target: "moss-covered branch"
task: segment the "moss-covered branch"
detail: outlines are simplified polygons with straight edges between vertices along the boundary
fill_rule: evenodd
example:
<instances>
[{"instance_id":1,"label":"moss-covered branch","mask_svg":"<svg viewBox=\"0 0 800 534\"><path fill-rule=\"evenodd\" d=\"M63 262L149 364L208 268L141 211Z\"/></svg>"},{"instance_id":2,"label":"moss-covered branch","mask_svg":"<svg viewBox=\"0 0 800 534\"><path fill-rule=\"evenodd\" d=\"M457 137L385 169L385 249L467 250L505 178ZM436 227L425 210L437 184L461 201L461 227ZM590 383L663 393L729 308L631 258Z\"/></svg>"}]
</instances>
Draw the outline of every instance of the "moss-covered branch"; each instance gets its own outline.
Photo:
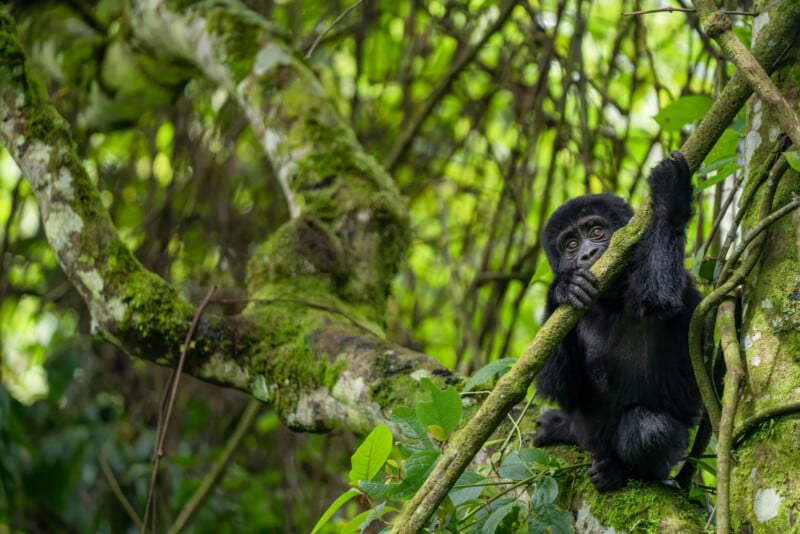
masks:
<instances>
[{"instance_id":1,"label":"moss-covered branch","mask_svg":"<svg viewBox=\"0 0 800 534\"><path fill-rule=\"evenodd\" d=\"M168 364L178 354L194 310L176 291L153 274L146 271L120 239L93 183L77 155L67 123L57 113L43 88L30 73L11 18L6 13L0 12L0 136L0 140L23 171L38 201L47 237L63 269L86 303L96 324L108 335L123 343L135 340L137 354L153 354L152 358ZM207 346L193 354L209 356L212 348Z\"/></svg>"},{"instance_id":2,"label":"moss-covered branch","mask_svg":"<svg viewBox=\"0 0 800 534\"><path fill-rule=\"evenodd\" d=\"M361 433L386 420L389 409L398 404L414 405L419 393L418 379L430 375L436 382L456 381L450 372L427 356L397 347L373 334L382 328L383 301L377 297L386 291L404 235L393 218L397 208L390 200L384 174L375 166L359 166L359 155L349 159L329 161L331 170L359 175L365 194L332 205L335 220L346 230L360 224L364 230L345 243L312 213L298 216L270 238L251 263L252 303L241 317L221 317L205 314L188 352L184 371L200 378L243 390L272 405L290 427L301 430L323 431L342 426ZM174 367L196 309L173 287L143 267L119 237L94 185L76 152L69 129L29 70L10 15L0 10L0 140L18 164L36 196L49 241L64 271L89 308L97 331L133 356ZM397 248L382 256L374 249L396 237ZM367 272L366 250L373 250L370 262L384 270ZM360 201L369 202L362 215L355 206ZM308 123L313 123L313 109L302 108L309 112ZM351 209L340 212L339 207L345 204Z\"/></svg>"},{"instance_id":3,"label":"moss-covered branch","mask_svg":"<svg viewBox=\"0 0 800 534\"><path fill-rule=\"evenodd\" d=\"M723 131L718 130L720 125L725 128L730 124L744 104L753 93L752 87L748 83L744 72L737 70L725 86L724 90L714 102L712 108L693 133L691 146L688 142L681 149L691 169L696 171ZM775 68L781 56L786 50L783 44L793 40L800 24L800 2L784 2L780 4L780 16L770 16L766 24L762 26L752 50L752 55L767 73L771 73Z\"/></svg>"},{"instance_id":4,"label":"moss-covered branch","mask_svg":"<svg viewBox=\"0 0 800 534\"><path fill-rule=\"evenodd\" d=\"M303 59L265 19L237 3L197 2L184 9L171 9L169 3L158 0L146 0L136 3L132 27L138 39L170 60L188 61L207 77L232 95L244 113L264 151L271 161L283 189L293 219L307 216L318 240L306 243L305 247L318 248L316 254L327 258L328 268L336 270L335 285L330 287L352 307L361 306L361 313L378 324L383 324L388 289L409 239L409 228L405 207L394 183L383 168L365 151ZM253 261L266 260L266 256L260 254Z\"/></svg>"},{"instance_id":5,"label":"moss-covered branch","mask_svg":"<svg viewBox=\"0 0 800 534\"><path fill-rule=\"evenodd\" d=\"M795 146L800 146L800 120L760 63L732 31L732 25L728 16L719 10L713 0L695 0L694 3L706 33L718 42L724 54L733 62L752 88L766 104L772 108L778 121Z\"/></svg>"}]
</instances>

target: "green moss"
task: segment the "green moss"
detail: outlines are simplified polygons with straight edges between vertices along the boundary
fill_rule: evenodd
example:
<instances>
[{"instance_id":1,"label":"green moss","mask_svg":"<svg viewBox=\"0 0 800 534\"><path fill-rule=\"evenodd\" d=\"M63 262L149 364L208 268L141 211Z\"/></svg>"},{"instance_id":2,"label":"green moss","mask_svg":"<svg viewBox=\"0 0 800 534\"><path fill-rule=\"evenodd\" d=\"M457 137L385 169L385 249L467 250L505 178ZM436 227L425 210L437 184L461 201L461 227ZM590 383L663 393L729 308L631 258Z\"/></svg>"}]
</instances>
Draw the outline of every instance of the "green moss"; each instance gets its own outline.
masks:
<instances>
[{"instance_id":1,"label":"green moss","mask_svg":"<svg viewBox=\"0 0 800 534\"><path fill-rule=\"evenodd\" d=\"M323 381L325 387L332 391L342 372L347 369L347 364L343 361L336 361L325 366Z\"/></svg>"},{"instance_id":2,"label":"green moss","mask_svg":"<svg viewBox=\"0 0 800 534\"><path fill-rule=\"evenodd\" d=\"M248 281L252 293L257 293L263 290L267 285L275 283L290 283L302 293L321 293L336 294L336 288L343 284L347 275L343 253L338 240L327 227L319 222L310 214L282 225L254 254L249 264Z\"/></svg>"},{"instance_id":3,"label":"green moss","mask_svg":"<svg viewBox=\"0 0 800 534\"><path fill-rule=\"evenodd\" d=\"M38 139L49 145L54 137L69 141L70 137L66 123L49 103L43 85L31 71L25 68L26 64L25 54L17 36L14 21L8 13L2 12L0 16L0 82L21 86L25 94L26 104L25 111L29 137Z\"/></svg>"},{"instance_id":4,"label":"green moss","mask_svg":"<svg viewBox=\"0 0 800 534\"><path fill-rule=\"evenodd\" d=\"M179 354L194 315L194 308L179 296L175 290L156 275L147 271L141 270L129 274L122 287L123 293L122 301L127 307L125 315L117 328L117 336L129 347L136 347L138 353L143 355L148 359L160 358L173 359ZM198 337L196 348L202 350L209 341Z\"/></svg>"},{"instance_id":5,"label":"green moss","mask_svg":"<svg viewBox=\"0 0 800 534\"><path fill-rule=\"evenodd\" d=\"M315 362L306 343L301 339L295 338L291 343L275 348L265 343L260 348L260 353L266 356L260 359L256 357L251 367L252 375L264 376L266 390L269 392L269 401L274 409L283 416L295 412L301 395L298 390L311 391L324 384L327 366L325 362L319 361Z\"/></svg>"},{"instance_id":6,"label":"green moss","mask_svg":"<svg viewBox=\"0 0 800 534\"><path fill-rule=\"evenodd\" d=\"M647 483L634 480L630 480L625 492L601 493L596 493L597 497L590 504L591 510L602 510L601 514L604 525L613 527L619 531L647 533L680 532L687 524L700 524L700 516L687 513L682 517L676 519L683 520L681 526L664 523L676 515L676 507L674 506L675 490L668 488L657 483ZM588 477L582 483L589 485ZM659 503L664 503L665 509L661 509ZM659 494L664 494L664 499L658 498ZM690 510L691 506L687 505L685 509Z\"/></svg>"},{"instance_id":7,"label":"green moss","mask_svg":"<svg viewBox=\"0 0 800 534\"><path fill-rule=\"evenodd\" d=\"M395 407L404 404L408 404L410 399L414 399L421 391L419 381L407 375L397 375L380 379L373 382L370 388L369 395L370 399L379 405L383 409Z\"/></svg>"},{"instance_id":8,"label":"green moss","mask_svg":"<svg viewBox=\"0 0 800 534\"><path fill-rule=\"evenodd\" d=\"M232 4L216 5L212 2L196 4L191 10L196 12L206 21L208 33L221 41L224 57L220 58L230 69L233 74L234 83L237 84L252 73L255 61L258 71L279 78L280 74L274 71L295 61L293 52L284 41L281 34L261 16L243 7Z\"/></svg>"},{"instance_id":9,"label":"green moss","mask_svg":"<svg viewBox=\"0 0 800 534\"><path fill-rule=\"evenodd\" d=\"M796 498L794 489L797 485L796 466L797 454L787 452L796 450L795 441L800 429L800 421L797 414L777 418L764 425L761 430L751 435L737 450L731 481L731 518L734 531L739 532L741 528L756 524L764 531L775 532L793 532L792 508ZM781 502L777 509L778 515L762 524L755 515L753 499L759 491L773 487L781 498Z\"/></svg>"}]
</instances>

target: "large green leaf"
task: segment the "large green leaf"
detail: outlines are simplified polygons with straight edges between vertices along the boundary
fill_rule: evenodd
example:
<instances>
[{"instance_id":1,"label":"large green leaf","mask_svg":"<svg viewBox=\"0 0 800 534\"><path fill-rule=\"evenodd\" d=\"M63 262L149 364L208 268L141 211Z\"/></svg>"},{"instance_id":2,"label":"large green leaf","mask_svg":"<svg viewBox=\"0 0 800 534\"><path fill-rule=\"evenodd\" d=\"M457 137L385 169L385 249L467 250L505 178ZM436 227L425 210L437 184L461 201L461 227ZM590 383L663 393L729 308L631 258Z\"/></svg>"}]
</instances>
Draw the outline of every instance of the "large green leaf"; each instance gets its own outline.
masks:
<instances>
[{"instance_id":1,"label":"large green leaf","mask_svg":"<svg viewBox=\"0 0 800 534\"><path fill-rule=\"evenodd\" d=\"M393 438L390 430L386 425L380 424L366 437L351 458L351 469L349 475L349 479L352 484L356 484L360 481L369 481L378 473L388 458L392 448L393 442Z\"/></svg>"},{"instance_id":2,"label":"large green leaf","mask_svg":"<svg viewBox=\"0 0 800 534\"><path fill-rule=\"evenodd\" d=\"M319 520L312 529L311 534L315 534L317 532L328 522L335 512L351 499L360 493L357 489L351 488L343 494L338 497L328 508L323 514Z\"/></svg>"},{"instance_id":3,"label":"large green leaf","mask_svg":"<svg viewBox=\"0 0 800 534\"><path fill-rule=\"evenodd\" d=\"M574 532L573 519L571 513L560 509L552 504L546 504L541 506L535 507L528 522L529 534L544 534L548 532L552 534L570 534Z\"/></svg>"},{"instance_id":4,"label":"large green leaf","mask_svg":"<svg viewBox=\"0 0 800 534\"><path fill-rule=\"evenodd\" d=\"M415 493L424 482L439 458L441 454L436 450L426 450L410 455L403 463L403 470L404 479L400 484L391 487L388 492L389 498L396 499L404 499L409 497Z\"/></svg>"},{"instance_id":5,"label":"large green leaf","mask_svg":"<svg viewBox=\"0 0 800 534\"><path fill-rule=\"evenodd\" d=\"M419 420L414 409L404 406L395 408L392 412L391 417L392 422L399 424L404 440L404 450L408 450L412 453L435 448L428 436L425 427Z\"/></svg>"},{"instance_id":6,"label":"large green leaf","mask_svg":"<svg viewBox=\"0 0 800 534\"><path fill-rule=\"evenodd\" d=\"M477 500L485 486L479 485L487 479L475 472L465 471L458 479L454 487L448 494L454 506L457 507L466 502Z\"/></svg>"},{"instance_id":7,"label":"large green leaf","mask_svg":"<svg viewBox=\"0 0 800 534\"><path fill-rule=\"evenodd\" d=\"M531 489L532 494L531 499L532 504L536 506L553 503L558 495L558 485L555 479L549 476L543 478L536 483Z\"/></svg>"},{"instance_id":8,"label":"large green leaf","mask_svg":"<svg viewBox=\"0 0 800 534\"><path fill-rule=\"evenodd\" d=\"M669 132L680 132L684 126L697 122L707 113L713 102L710 97L703 95L688 95L681 97L664 107L660 111L654 118L662 129Z\"/></svg>"},{"instance_id":9,"label":"large green leaf","mask_svg":"<svg viewBox=\"0 0 800 534\"><path fill-rule=\"evenodd\" d=\"M790 167L796 171L800 171L800 151L797 150L788 151L783 153Z\"/></svg>"},{"instance_id":10,"label":"large green leaf","mask_svg":"<svg viewBox=\"0 0 800 534\"><path fill-rule=\"evenodd\" d=\"M419 420L437 440L444 441L459 424L462 412L461 398L458 392L451 386L444 390L440 390L430 379L424 377L421 381L422 385L431 391L432 402L417 402L416 413Z\"/></svg>"},{"instance_id":11,"label":"large green leaf","mask_svg":"<svg viewBox=\"0 0 800 534\"><path fill-rule=\"evenodd\" d=\"M495 378L503 375L516 362L516 358L503 358L489 363L476 371L463 388L463 392L468 392L476 387L484 384Z\"/></svg>"},{"instance_id":12,"label":"large green leaf","mask_svg":"<svg viewBox=\"0 0 800 534\"><path fill-rule=\"evenodd\" d=\"M543 468L557 467L560 463L541 449L531 448L525 448L513 452L506 457L499 469L499 474L505 478L512 480L524 480L541 472Z\"/></svg>"},{"instance_id":13,"label":"large green leaf","mask_svg":"<svg viewBox=\"0 0 800 534\"><path fill-rule=\"evenodd\" d=\"M518 501L512 501L494 510L489 516L483 526L482 531L481 529L482 534L494 534L501 523L512 511L519 508L519 504Z\"/></svg>"}]
</instances>

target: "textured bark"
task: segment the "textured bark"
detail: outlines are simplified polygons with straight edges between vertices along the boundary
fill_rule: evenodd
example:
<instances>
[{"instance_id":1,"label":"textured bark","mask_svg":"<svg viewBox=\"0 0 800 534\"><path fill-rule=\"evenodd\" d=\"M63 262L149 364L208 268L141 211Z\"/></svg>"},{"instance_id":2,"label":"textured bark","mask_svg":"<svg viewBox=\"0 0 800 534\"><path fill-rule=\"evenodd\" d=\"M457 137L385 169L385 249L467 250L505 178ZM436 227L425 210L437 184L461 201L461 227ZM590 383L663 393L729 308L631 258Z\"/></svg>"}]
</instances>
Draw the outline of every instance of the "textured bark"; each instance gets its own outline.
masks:
<instances>
[{"instance_id":1,"label":"textured bark","mask_svg":"<svg viewBox=\"0 0 800 534\"><path fill-rule=\"evenodd\" d=\"M761 418L761 423L746 429L745 439L734 452L731 486L731 525L734 531L771 532L790 532L797 528L800 497L800 449L797 445L797 437L800 433L800 419L795 409L782 414L781 407L796 405L800 400L800 262L800 215L796 211L774 223L768 230L760 258L744 285L740 338L746 370L746 386L740 401L737 425L750 418ZM774 109L757 97L749 105L745 153L748 179L758 176L770 155L781 129ZM796 45L773 76L776 85L796 113L800 108L800 51ZM790 169L782 176L770 211L778 210L800 192L800 174ZM745 220L745 231L758 224L758 209L765 187L761 188ZM767 16L763 15L755 20L754 33L766 23ZM792 6L780 6L772 17L786 16L781 12ZM774 411L775 417L762 417Z\"/></svg>"}]
</instances>

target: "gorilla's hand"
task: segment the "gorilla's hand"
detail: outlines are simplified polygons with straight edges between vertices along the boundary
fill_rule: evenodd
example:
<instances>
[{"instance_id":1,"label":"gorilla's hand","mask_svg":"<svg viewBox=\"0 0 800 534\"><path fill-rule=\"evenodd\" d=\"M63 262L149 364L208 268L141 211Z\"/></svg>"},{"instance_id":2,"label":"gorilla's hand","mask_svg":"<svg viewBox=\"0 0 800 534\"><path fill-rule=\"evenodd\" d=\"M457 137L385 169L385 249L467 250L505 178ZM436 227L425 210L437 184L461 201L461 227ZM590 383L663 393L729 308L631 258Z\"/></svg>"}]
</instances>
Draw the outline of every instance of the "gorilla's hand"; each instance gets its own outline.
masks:
<instances>
[{"instance_id":1,"label":"gorilla's hand","mask_svg":"<svg viewBox=\"0 0 800 534\"><path fill-rule=\"evenodd\" d=\"M582 309L588 306L596 296L598 292L597 283L597 279L593 273L587 269L583 268L579 268L569 273L564 273L557 276L553 283L553 294L558 305L567 303L577 309Z\"/></svg>"}]
</instances>

